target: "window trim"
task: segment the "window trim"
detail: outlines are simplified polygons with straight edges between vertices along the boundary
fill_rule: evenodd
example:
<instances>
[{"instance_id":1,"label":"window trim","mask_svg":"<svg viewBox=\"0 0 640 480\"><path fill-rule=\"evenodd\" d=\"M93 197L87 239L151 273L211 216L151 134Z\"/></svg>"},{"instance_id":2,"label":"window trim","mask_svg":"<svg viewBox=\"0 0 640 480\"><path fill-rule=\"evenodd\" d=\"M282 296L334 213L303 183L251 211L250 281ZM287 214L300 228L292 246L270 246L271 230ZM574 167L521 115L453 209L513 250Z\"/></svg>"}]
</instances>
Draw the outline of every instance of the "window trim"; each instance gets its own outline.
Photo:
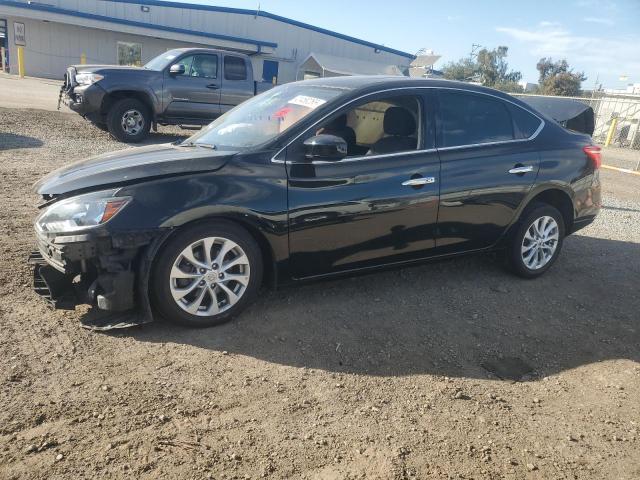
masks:
<instances>
[{"instance_id":1,"label":"window trim","mask_svg":"<svg viewBox=\"0 0 640 480\"><path fill-rule=\"evenodd\" d=\"M455 87L427 86L408 86L404 87L396 87L365 94L355 98L329 112L296 136L283 147L276 152L271 159L271 163L285 164L289 165L293 163L287 160L277 159L289 146L320 123L344 107L365 98L383 93L396 91L411 90L452 90L489 96L509 103L536 117L541 122L537 129L531 136L526 138L457 146L451 147L433 148L421 150L408 151L413 154L452 150L482 146L507 144L517 142L526 142L533 141L543 129L546 124L545 120L535 113L512 101L487 92L479 92L467 89ZM369 156L346 158L342 160L333 162L327 162L337 165L344 162L358 160L375 159L381 155L373 155ZM328 163L325 161L313 161L307 164L314 164L317 162ZM398 153L384 154L384 156L389 156L398 155Z\"/></svg>"}]
</instances>

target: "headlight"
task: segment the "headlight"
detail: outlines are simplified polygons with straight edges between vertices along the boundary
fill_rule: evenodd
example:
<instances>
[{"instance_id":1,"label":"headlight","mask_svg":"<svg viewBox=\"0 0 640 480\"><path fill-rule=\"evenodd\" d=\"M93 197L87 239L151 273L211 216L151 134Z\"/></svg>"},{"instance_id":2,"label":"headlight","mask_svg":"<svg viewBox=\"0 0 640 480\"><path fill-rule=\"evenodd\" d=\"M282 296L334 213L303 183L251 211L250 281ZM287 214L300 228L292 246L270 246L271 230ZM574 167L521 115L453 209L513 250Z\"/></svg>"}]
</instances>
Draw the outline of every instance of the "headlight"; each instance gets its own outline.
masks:
<instances>
[{"instance_id":1,"label":"headlight","mask_svg":"<svg viewBox=\"0 0 640 480\"><path fill-rule=\"evenodd\" d=\"M58 233L64 233L93 228L107 222L125 207L130 201L132 197L114 197L115 190L110 190L77 196L55 203L45 210L36 220L36 226L41 232Z\"/></svg>"},{"instance_id":2,"label":"headlight","mask_svg":"<svg viewBox=\"0 0 640 480\"><path fill-rule=\"evenodd\" d=\"M75 78L77 84L82 85L90 85L99 81L103 79L105 76L93 73L78 73Z\"/></svg>"}]
</instances>

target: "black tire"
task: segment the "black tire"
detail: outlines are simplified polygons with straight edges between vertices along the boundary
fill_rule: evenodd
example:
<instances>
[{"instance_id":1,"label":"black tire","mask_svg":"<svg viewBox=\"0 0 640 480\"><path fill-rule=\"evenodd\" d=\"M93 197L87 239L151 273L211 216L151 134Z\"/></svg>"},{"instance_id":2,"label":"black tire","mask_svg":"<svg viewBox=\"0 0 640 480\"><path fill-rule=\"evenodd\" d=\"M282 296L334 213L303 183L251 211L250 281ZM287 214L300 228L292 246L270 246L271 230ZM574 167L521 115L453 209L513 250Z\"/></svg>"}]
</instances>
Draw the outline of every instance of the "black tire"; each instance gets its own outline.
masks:
<instances>
[{"instance_id":1,"label":"black tire","mask_svg":"<svg viewBox=\"0 0 640 480\"><path fill-rule=\"evenodd\" d=\"M565 224L562 214L553 206L543 203L536 203L527 208L523 214L518 226L515 231L510 240L507 251L507 262L509 267L512 272L521 277L528 279L536 278L544 274L556 261L561 251L565 234ZM530 268L525 262L522 251L524 239L527 232L534 222L543 217L550 217L554 219L557 225L558 233L558 238L555 249L551 257L544 265L539 268Z\"/></svg>"},{"instance_id":2,"label":"black tire","mask_svg":"<svg viewBox=\"0 0 640 480\"><path fill-rule=\"evenodd\" d=\"M198 224L179 231L168 239L166 243L158 253L151 274L151 298L154 306L162 317L172 322L191 327L208 327L222 324L232 319L244 309L256 296L261 286L264 267L260 248L252 236L243 228L234 223L221 220ZM221 313L206 316L193 314L184 310L173 297L172 292L171 271L184 249L204 238L213 237L231 240L243 250L247 257L250 271L248 284L237 302ZM205 292L204 297L212 294ZM225 292L220 291L223 298ZM213 301L210 295L208 299Z\"/></svg>"},{"instance_id":3,"label":"black tire","mask_svg":"<svg viewBox=\"0 0 640 480\"><path fill-rule=\"evenodd\" d=\"M109 132L109 130L108 126L104 123L98 122L91 122L93 126L105 132Z\"/></svg>"},{"instance_id":4,"label":"black tire","mask_svg":"<svg viewBox=\"0 0 640 480\"><path fill-rule=\"evenodd\" d=\"M126 143L138 143L145 139L149 133L152 121L151 115L149 109L145 104L138 100L133 98L126 98L118 101L112 105L107 114L107 125L109 133L117 140ZM142 125L134 132L129 132L122 126L123 117L129 112L137 112L142 119Z\"/></svg>"}]
</instances>

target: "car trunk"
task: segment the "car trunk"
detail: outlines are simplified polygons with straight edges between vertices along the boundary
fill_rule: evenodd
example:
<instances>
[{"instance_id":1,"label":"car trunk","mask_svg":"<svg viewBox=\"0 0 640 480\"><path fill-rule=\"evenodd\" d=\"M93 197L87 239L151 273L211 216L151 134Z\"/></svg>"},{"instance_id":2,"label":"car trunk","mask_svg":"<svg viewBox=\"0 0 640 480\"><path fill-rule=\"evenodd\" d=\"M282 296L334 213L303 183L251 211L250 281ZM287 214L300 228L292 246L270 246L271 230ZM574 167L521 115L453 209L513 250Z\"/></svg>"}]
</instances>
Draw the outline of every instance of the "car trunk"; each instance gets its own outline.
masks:
<instances>
[{"instance_id":1,"label":"car trunk","mask_svg":"<svg viewBox=\"0 0 640 480\"><path fill-rule=\"evenodd\" d=\"M540 112L552 118L567 129L591 136L594 131L595 117L593 108L579 100L569 98L555 97L519 96L519 98L526 103Z\"/></svg>"}]
</instances>

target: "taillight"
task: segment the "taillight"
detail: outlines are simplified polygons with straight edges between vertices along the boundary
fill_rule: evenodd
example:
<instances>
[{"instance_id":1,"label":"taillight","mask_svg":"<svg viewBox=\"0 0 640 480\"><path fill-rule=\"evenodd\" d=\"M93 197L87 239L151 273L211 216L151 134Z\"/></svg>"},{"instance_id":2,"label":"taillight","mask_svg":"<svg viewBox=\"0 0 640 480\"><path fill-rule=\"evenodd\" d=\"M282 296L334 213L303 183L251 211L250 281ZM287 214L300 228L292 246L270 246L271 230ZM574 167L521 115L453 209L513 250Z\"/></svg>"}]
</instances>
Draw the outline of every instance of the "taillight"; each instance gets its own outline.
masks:
<instances>
[{"instance_id":1,"label":"taillight","mask_svg":"<svg viewBox=\"0 0 640 480\"><path fill-rule=\"evenodd\" d=\"M601 165L601 147L594 145L589 145L591 146L586 146L582 149L587 156L592 162L595 169L599 169Z\"/></svg>"}]
</instances>

